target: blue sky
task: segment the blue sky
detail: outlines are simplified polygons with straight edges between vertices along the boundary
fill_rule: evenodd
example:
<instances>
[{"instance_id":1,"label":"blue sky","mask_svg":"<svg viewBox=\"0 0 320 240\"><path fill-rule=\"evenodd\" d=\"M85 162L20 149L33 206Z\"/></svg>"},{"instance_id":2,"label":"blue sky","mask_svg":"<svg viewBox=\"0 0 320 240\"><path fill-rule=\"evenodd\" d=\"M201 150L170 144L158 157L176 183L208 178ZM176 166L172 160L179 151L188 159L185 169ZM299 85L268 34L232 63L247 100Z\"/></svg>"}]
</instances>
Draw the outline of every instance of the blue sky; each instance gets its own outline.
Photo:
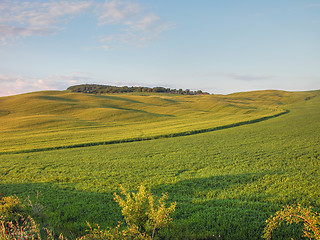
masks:
<instances>
[{"instance_id":1,"label":"blue sky","mask_svg":"<svg viewBox=\"0 0 320 240\"><path fill-rule=\"evenodd\" d=\"M314 0L127 0L112 0L30 1L0 0L0 96L4 96L42 90L63 90L72 85L90 83L124 86L157 86L207 91L211 93L227 94L233 92L272 89L295 91L320 89L320 0Z\"/></svg>"}]
</instances>

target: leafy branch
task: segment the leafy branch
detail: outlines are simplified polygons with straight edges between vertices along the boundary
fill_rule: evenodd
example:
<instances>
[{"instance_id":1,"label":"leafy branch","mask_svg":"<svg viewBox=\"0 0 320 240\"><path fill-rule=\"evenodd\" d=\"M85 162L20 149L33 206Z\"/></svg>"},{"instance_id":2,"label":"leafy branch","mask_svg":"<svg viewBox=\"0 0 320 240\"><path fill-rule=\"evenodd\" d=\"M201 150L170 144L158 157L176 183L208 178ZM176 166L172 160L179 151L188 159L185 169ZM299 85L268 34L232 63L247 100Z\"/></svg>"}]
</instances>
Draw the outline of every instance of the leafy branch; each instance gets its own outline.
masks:
<instances>
[{"instance_id":1,"label":"leafy branch","mask_svg":"<svg viewBox=\"0 0 320 240\"><path fill-rule=\"evenodd\" d=\"M287 224L297 223L302 223L304 227L303 232L303 236L312 239L320 240L320 216L318 212L313 212L311 207L307 208L302 207L299 203L298 205L286 206L281 211L276 212L274 216L270 216L266 221L267 224L264 230L263 238L270 240L271 238L272 231L276 229L280 226L282 222L287 222Z\"/></svg>"},{"instance_id":2,"label":"leafy branch","mask_svg":"<svg viewBox=\"0 0 320 240\"><path fill-rule=\"evenodd\" d=\"M145 186L141 184L138 189L138 193L131 193L126 190L121 184L120 187L125 198L123 198L115 193L114 196L115 201L117 202L122 209L122 213L126 221L129 226L136 226L139 231L144 232L151 233L151 239L153 239L157 228L167 227L172 220L169 215L174 212L176 206L176 202L172 203L169 207L166 207L165 201L168 197L167 194L163 194L162 197L157 200L156 201L154 197L151 192L147 191Z\"/></svg>"}]
</instances>

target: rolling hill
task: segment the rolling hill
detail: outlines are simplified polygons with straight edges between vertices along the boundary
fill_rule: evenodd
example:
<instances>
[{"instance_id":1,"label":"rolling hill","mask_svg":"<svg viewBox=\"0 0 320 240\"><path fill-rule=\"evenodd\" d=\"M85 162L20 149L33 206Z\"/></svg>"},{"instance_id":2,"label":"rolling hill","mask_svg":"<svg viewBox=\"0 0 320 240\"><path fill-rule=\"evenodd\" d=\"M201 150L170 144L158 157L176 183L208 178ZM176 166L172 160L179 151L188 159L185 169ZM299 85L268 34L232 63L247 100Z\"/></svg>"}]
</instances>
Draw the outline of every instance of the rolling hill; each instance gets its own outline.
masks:
<instances>
[{"instance_id":1,"label":"rolling hill","mask_svg":"<svg viewBox=\"0 0 320 240\"><path fill-rule=\"evenodd\" d=\"M218 127L232 126L234 124L244 123L278 115L286 112L286 104L302 101L316 96L318 92L306 92L294 93L279 91L261 91L246 93L239 93L228 95L183 96L166 94L119 94L97 95L59 91L45 91L0 98L0 153L22 151L35 151L44 149L101 144L113 142L139 140L183 134L187 134L198 131L212 130Z\"/></svg>"},{"instance_id":2,"label":"rolling hill","mask_svg":"<svg viewBox=\"0 0 320 240\"><path fill-rule=\"evenodd\" d=\"M38 201L46 207L44 211L48 225L58 233L62 232L71 240L86 233L88 220L92 226L97 223L103 228L116 226L122 218L121 211L113 199L113 192L119 192L119 183L133 191L142 181L157 197L166 191L169 196L168 202L177 202L177 209L173 216L173 226L168 230L159 232L158 239L212 239L214 235L221 235L223 239L261 239L266 219L287 204L300 204L314 207L315 211L320 211L320 91L301 92L257 91L226 95L190 96L151 94L142 95L131 94L93 95L65 92L39 92L0 98L1 118L0 193L19 196L21 200L29 196L32 201ZM299 239L302 233L297 226L283 226L274 235L274 239ZM77 143L93 145L76 149ZM124 143L120 142L130 138L135 141ZM149 141L137 141L154 137ZM118 140L118 144L107 144ZM66 149L57 149L60 145ZM35 198L39 191L39 200Z\"/></svg>"}]
</instances>

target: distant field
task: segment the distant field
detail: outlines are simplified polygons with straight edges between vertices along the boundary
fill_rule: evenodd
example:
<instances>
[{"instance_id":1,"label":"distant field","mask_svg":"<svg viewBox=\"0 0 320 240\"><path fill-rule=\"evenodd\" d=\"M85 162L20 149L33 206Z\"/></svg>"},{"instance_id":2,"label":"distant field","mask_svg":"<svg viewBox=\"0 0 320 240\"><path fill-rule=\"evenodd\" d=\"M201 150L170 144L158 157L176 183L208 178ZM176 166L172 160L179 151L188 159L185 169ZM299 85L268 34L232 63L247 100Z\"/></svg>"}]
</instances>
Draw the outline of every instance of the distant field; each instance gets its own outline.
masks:
<instances>
[{"instance_id":1,"label":"distant field","mask_svg":"<svg viewBox=\"0 0 320 240\"><path fill-rule=\"evenodd\" d=\"M81 142L113 140L119 138L137 137L208 128L269 116L288 110L288 113L268 120L226 129L187 136L80 148L74 148L37 152L0 155L0 192L17 195L22 198L29 195L34 199L36 190L40 192L40 202L46 206L47 219L57 231L62 231L72 238L86 230L86 221L104 226L113 226L122 219L120 210L112 198L112 193L119 190L119 182L132 190L142 181L156 194L168 192L170 202L177 201L177 207L174 217L174 228L157 236L166 239L212 239L212 235L222 235L223 239L260 239L265 221L269 216L286 204L300 203L306 206L314 206L316 210L320 210L320 91L293 93L274 91L262 91L219 96L117 95L99 96L58 92L41 92L4 98L0 98L1 152L34 149L51 146L70 145ZM286 228L275 235L275 239L298 239L299 232L292 233L292 229Z\"/></svg>"},{"instance_id":2,"label":"distant field","mask_svg":"<svg viewBox=\"0 0 320 240\"><path fill-rule=\"evenodd\" d=\"M211 129L216 127L230 125L276 115L287 111L283 105L292 102L299 102L315 94L311 92L291 93L279 91L266 91L234 94L226 96L218 95L192 96L150 94L146 95L130 94L97 95L52 91L47 91L0 98L0 152L31 151L47 148L64 147L71 147L75 145L82 145L134 139L141 139L164 135L181 133L204 129Z\"/></svg>"}]
</instances>

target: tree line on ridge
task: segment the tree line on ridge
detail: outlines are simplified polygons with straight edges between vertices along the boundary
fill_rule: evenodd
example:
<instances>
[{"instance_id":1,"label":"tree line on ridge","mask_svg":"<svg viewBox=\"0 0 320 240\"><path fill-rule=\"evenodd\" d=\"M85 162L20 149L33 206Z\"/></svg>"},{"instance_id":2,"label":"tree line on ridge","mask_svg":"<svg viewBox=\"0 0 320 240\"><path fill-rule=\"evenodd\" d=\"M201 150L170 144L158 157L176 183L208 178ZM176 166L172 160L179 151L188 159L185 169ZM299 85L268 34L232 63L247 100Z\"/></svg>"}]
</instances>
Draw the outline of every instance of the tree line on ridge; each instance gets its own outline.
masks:
<instances>
[{"instance_id":1,"label":"tree line on ridge","mask_svg":"<svg viewBox=\"0 0 320 240\"><path fill-rule=\"evenodd\" d=\"M209 94L208 92L204 92L201 90L193 91L189 89L184 90L182 89L175 89L160 87L145 87L137 86L139 87L134 86L130 87L126 86L122 86L122 87L106 85L92 84L83 84L81 85L77 85L71 86L67 88L68 91L77 92L89 93L93 94L114 93L126 93L135 92L156 93L167 93L171 94L192 95L204 95Z\"/></svg>"}]
</instances>

